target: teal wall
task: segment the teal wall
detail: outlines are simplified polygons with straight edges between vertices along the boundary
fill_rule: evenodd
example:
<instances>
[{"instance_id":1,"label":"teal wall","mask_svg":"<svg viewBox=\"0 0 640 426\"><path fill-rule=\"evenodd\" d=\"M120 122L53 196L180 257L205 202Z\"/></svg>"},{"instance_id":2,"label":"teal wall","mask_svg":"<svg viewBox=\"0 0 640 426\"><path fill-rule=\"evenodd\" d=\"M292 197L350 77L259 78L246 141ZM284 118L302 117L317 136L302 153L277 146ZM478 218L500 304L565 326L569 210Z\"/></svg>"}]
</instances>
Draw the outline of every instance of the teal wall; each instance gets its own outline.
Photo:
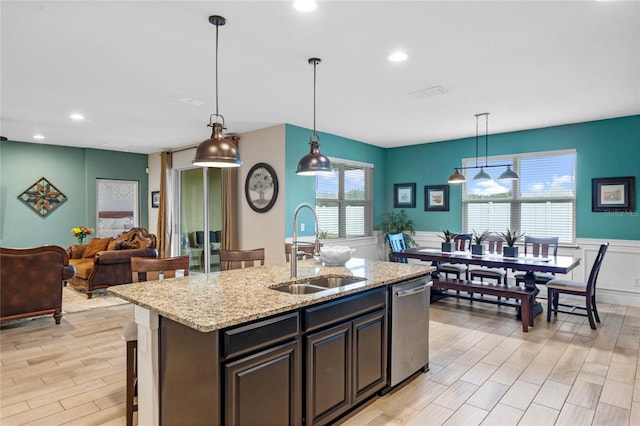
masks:
<instances>
[{"instance_id":1,"label":"teal wall","mask_svg":"<svg viewBox=\"0 0 640 426\"><path fill-rule=\"evenodd\" d=\"M305 155L309 153L309 140L312 130L287 124L285 132L285 178L286 186L285 209L285 228L287 237L292 237L293 217L296 206L301 203L308 203L315 207L315 178L308 176L298 176L296 172L298 161ZM374 223L378 223L385 206L385 192L386 170L385 166L386 150L382 148L327 133L318 132L320 139L320 152L331 157L374 164L374 186L373 190L374 204ZM299 222L306 224L305 232L299 232L299 235L312 235L314 227L313 217L306 208L299 214Z\"/></svg>"},{"instance_id":2,"label":"teal wall","mask_svg":"<svg viewBox=\"0 0 640 426\"><path fill-rule=\"evenodd\" d=\"M638 192L640 184L640 115L501 134L489 135L489 155L496 155L568 149L577 149L577 160L576 238L620 239L640 240L640 221ZM417 230L438 232L444 229L460 231L462 224L462 198L461 185L450 185L450 212L424 212L424 186L445 184L454 167L461 165L461 158L475 158L475 138L454 140L388 149L387 154L385 190L385 205L389 211L393 203L393 183L417 182L416 209L405 209L415 223ZM636 176L636 206L634 212L614 214L591 211L591 180L594 178Z\"/></svg>"},{"instance_id":3,"label":"teal wall","mask_svg":"<svg viewBox=\"0 0 640 426\"><path fill-rule=\"evenodd\" d=\"M24 248L48 244L58 245L64 248L77 242L70 230L74 227L84 225L96 229L96 178L132 180L138 181L139 207L139 222L142 227L148 227L148 181L146 171L148 160L148 155L110 151L8 141L1 141L0 146L0 245L4 247ZM67 201L43 218L18 199L19 195L42 176L67 196Z\"/></svg>"}]
</instances>

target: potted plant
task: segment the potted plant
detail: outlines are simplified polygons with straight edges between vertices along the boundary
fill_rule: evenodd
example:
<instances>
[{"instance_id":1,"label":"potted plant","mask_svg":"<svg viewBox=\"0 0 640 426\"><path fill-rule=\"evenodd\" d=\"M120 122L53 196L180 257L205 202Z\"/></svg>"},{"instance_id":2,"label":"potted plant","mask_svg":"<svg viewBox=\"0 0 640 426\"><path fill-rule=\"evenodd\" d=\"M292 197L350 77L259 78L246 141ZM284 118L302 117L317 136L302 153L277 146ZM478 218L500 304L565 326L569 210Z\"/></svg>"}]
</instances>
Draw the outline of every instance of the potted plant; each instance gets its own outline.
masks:
<instances>
[{"instance_id":1,"label":"potted plant","mask_svg":"<svg viewBox=\"0 0 640 426\"><path fill-rule=\"evenodd\" d=\"M474 245L473 243L471 247L472 251L472 255L484 255L484 247L483 243L490 234L487 230L480 232L473 230L473 239Z\"/></svg>"},{"instance_id":2,"label":"potted plant","mask_svg":"<svg viewBox=\"0 0 640 426\"><path fill-rule=\"evenodd\" d=\"M506 232L501 232L500 235L504 238L506 245L503 249L503 257L518 257L518 248L513 245L524 236L524 232L520 232L517 230L510 230L508 227Z\"/></svg>"},{"instance_id":3,"label":"potted plant","mask_svg":"<svg viewBox=\"0 0 640 426\"><path fill-rule=\"evenodd\" d=\"M444 252L453 252L454 250L455 243L453 241L457 234L452 232L447 229L442 231L443 234L439 236L445 241L441 244L441 251Z\"/></svg>"},{"instance_id":4,"label":"potted plant","mask_svg":"<svg viewBox=\"0 0 640 426\"><path fill-rule=\"evenodd\" d=\"M391 249L388 237L389 234L395 234L402 233L406 248L417 246L412 236L416 235L413 220L409 218L404 209L399 212L391 212L383 214L383 220L379 227L383 231L385 236L384 239L390 251L389 254L389 258L391 261Z\"/></svg>"}]
</instances>

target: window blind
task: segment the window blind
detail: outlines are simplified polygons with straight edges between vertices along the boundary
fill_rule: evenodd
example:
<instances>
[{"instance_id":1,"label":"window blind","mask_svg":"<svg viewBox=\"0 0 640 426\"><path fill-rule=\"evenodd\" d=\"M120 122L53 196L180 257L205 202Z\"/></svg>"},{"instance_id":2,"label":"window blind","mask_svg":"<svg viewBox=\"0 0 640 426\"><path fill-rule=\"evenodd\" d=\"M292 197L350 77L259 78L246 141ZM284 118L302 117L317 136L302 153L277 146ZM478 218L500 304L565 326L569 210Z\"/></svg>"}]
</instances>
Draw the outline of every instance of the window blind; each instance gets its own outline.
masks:
<instances>
[{"instance_id":1,"label":"window blind","mask_svg":"<svg viewBox=\"0 0 640 426\"><path fill-rule=\"evenodd\" d=\"M542 237L559 237L560 242L575 243L576 157L576 150L568 150L514 155L489 158L488 165L505 164L512 164L520 180L503 182L497 179L504 169L499 167L485 169L492 177L491 181L474 181L473 177L478 169L465 169L467 180L463 188L463 229L467 232L487 230L494 232L502 232L508 228L520 230L531 236ZM466 159L462 162L464 167L475 167L475 159Z\"/></svg>"},{"instance_id":2,"label":"window blind","mask_svg":"<svg viewBox=\"0 0 640 426\"><path fill-rule=\"evenodd\" d=\"M362 163L354 163L337 159L331 159L333 175L329 176L316 176L316 212L318 216L319 228L323 238L352 238L372 235L373 228L372 219L372 166Z\"/></svg>"}]
</instances>

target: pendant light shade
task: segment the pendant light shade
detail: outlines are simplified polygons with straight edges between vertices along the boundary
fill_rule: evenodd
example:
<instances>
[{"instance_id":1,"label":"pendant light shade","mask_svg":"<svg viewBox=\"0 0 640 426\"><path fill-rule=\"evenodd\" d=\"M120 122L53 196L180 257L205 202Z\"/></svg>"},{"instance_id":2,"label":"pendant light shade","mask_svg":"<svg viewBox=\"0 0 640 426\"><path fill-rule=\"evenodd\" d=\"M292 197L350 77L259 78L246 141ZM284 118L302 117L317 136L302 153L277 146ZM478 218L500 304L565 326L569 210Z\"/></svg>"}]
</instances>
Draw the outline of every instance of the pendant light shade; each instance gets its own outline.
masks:
<instances>
[{"instance_id":1,"label":"pendant light shade","mask_svg":"<svg viewBox=\"0 0 640 426\"><path fill-rule=\"evenodd\" d=\"M487 173L484 171L484 167L481 167L479 172L473 177L473 180L480 181L491 180L491 176Z\"/></svg>"},{"instance_id":2,"label":"pendant light shade","mask_svg":"<svg viewBox=\"0 0 640 426\"><path fill-rule=\"evenodd\" d=\"M466 178L461 172L460 174L460 169L456 168L454 173L448 178L448 183L454 183L454 184L458 183L462 183L466 182Z\"/></svg>"},{"instance_id":3,"label":"pendant light shade","mask_svg":"<svg viewBox=\"0 0 640 426\"><path fill-rule=\"evenodd\" d=\"M501 180L515 180L519 179L519 177L512 169L511 171L511 166L508 165L505 171L500 175L498 179Z\"/></svg>"},{"instance_id":4,"label":"pendant light shade","mask_svg":"<svg viewBox=\"0 0 640 426\"><path fill-rule=\"evenodd\" d=\"M220 26L225 25L226 21L224 17L215 15L209 17L209 22L216 26L215 67L215 83L216 91L215 96L216 108L216 112L210 116L210 121L207 126L212 128L212 133L210 138L200 143L196 150L195 158L192 163L197 166L204 167L214 167L218 168L237 167L242 165L236 144L231 137L225 137L224 132L226 129L223 116L219 114L218 105L218 31Z\"/></svg>"},{"instance_id":5,"label":"pendant light shade","mask_svg":"<svg viewBox=\"0 0 640 426\"><path fill-rule=\"evenodd\" d=\"M322 60L318 58L311 58L307 61L314 66L314 83L313 132L309 140L310 149L309 153L300 159L297 168L297 174L307 176L328 175L332 175L331 163L328 157L320 153L319 146L320 146L319 137L316 132L316 70L317 66Z\"/></svg>"}]
</instances>

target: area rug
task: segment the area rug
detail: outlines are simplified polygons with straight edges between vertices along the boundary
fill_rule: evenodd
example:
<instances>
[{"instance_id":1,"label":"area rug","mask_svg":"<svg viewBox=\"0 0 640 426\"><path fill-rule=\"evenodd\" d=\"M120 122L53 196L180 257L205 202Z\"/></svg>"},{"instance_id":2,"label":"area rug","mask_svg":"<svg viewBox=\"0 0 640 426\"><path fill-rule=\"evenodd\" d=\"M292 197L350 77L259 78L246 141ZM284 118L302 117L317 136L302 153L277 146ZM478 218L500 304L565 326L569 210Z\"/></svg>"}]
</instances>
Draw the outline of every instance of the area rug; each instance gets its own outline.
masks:
<instances>
[{"instance_id":1,"label":"area rug","mask_svg":"<svg viewBox=\"0 0 640 426\"><path fill-rule=\"evenodd\" d=\"M92 299L87 299L86 294L75 290L69 286L65 286L63 289L62 311L66 314L85 311L92 309L119 305L129 303L125 300L114 296L109 293L104 289L94 291Z\"/></svg>"}]
</instances>

